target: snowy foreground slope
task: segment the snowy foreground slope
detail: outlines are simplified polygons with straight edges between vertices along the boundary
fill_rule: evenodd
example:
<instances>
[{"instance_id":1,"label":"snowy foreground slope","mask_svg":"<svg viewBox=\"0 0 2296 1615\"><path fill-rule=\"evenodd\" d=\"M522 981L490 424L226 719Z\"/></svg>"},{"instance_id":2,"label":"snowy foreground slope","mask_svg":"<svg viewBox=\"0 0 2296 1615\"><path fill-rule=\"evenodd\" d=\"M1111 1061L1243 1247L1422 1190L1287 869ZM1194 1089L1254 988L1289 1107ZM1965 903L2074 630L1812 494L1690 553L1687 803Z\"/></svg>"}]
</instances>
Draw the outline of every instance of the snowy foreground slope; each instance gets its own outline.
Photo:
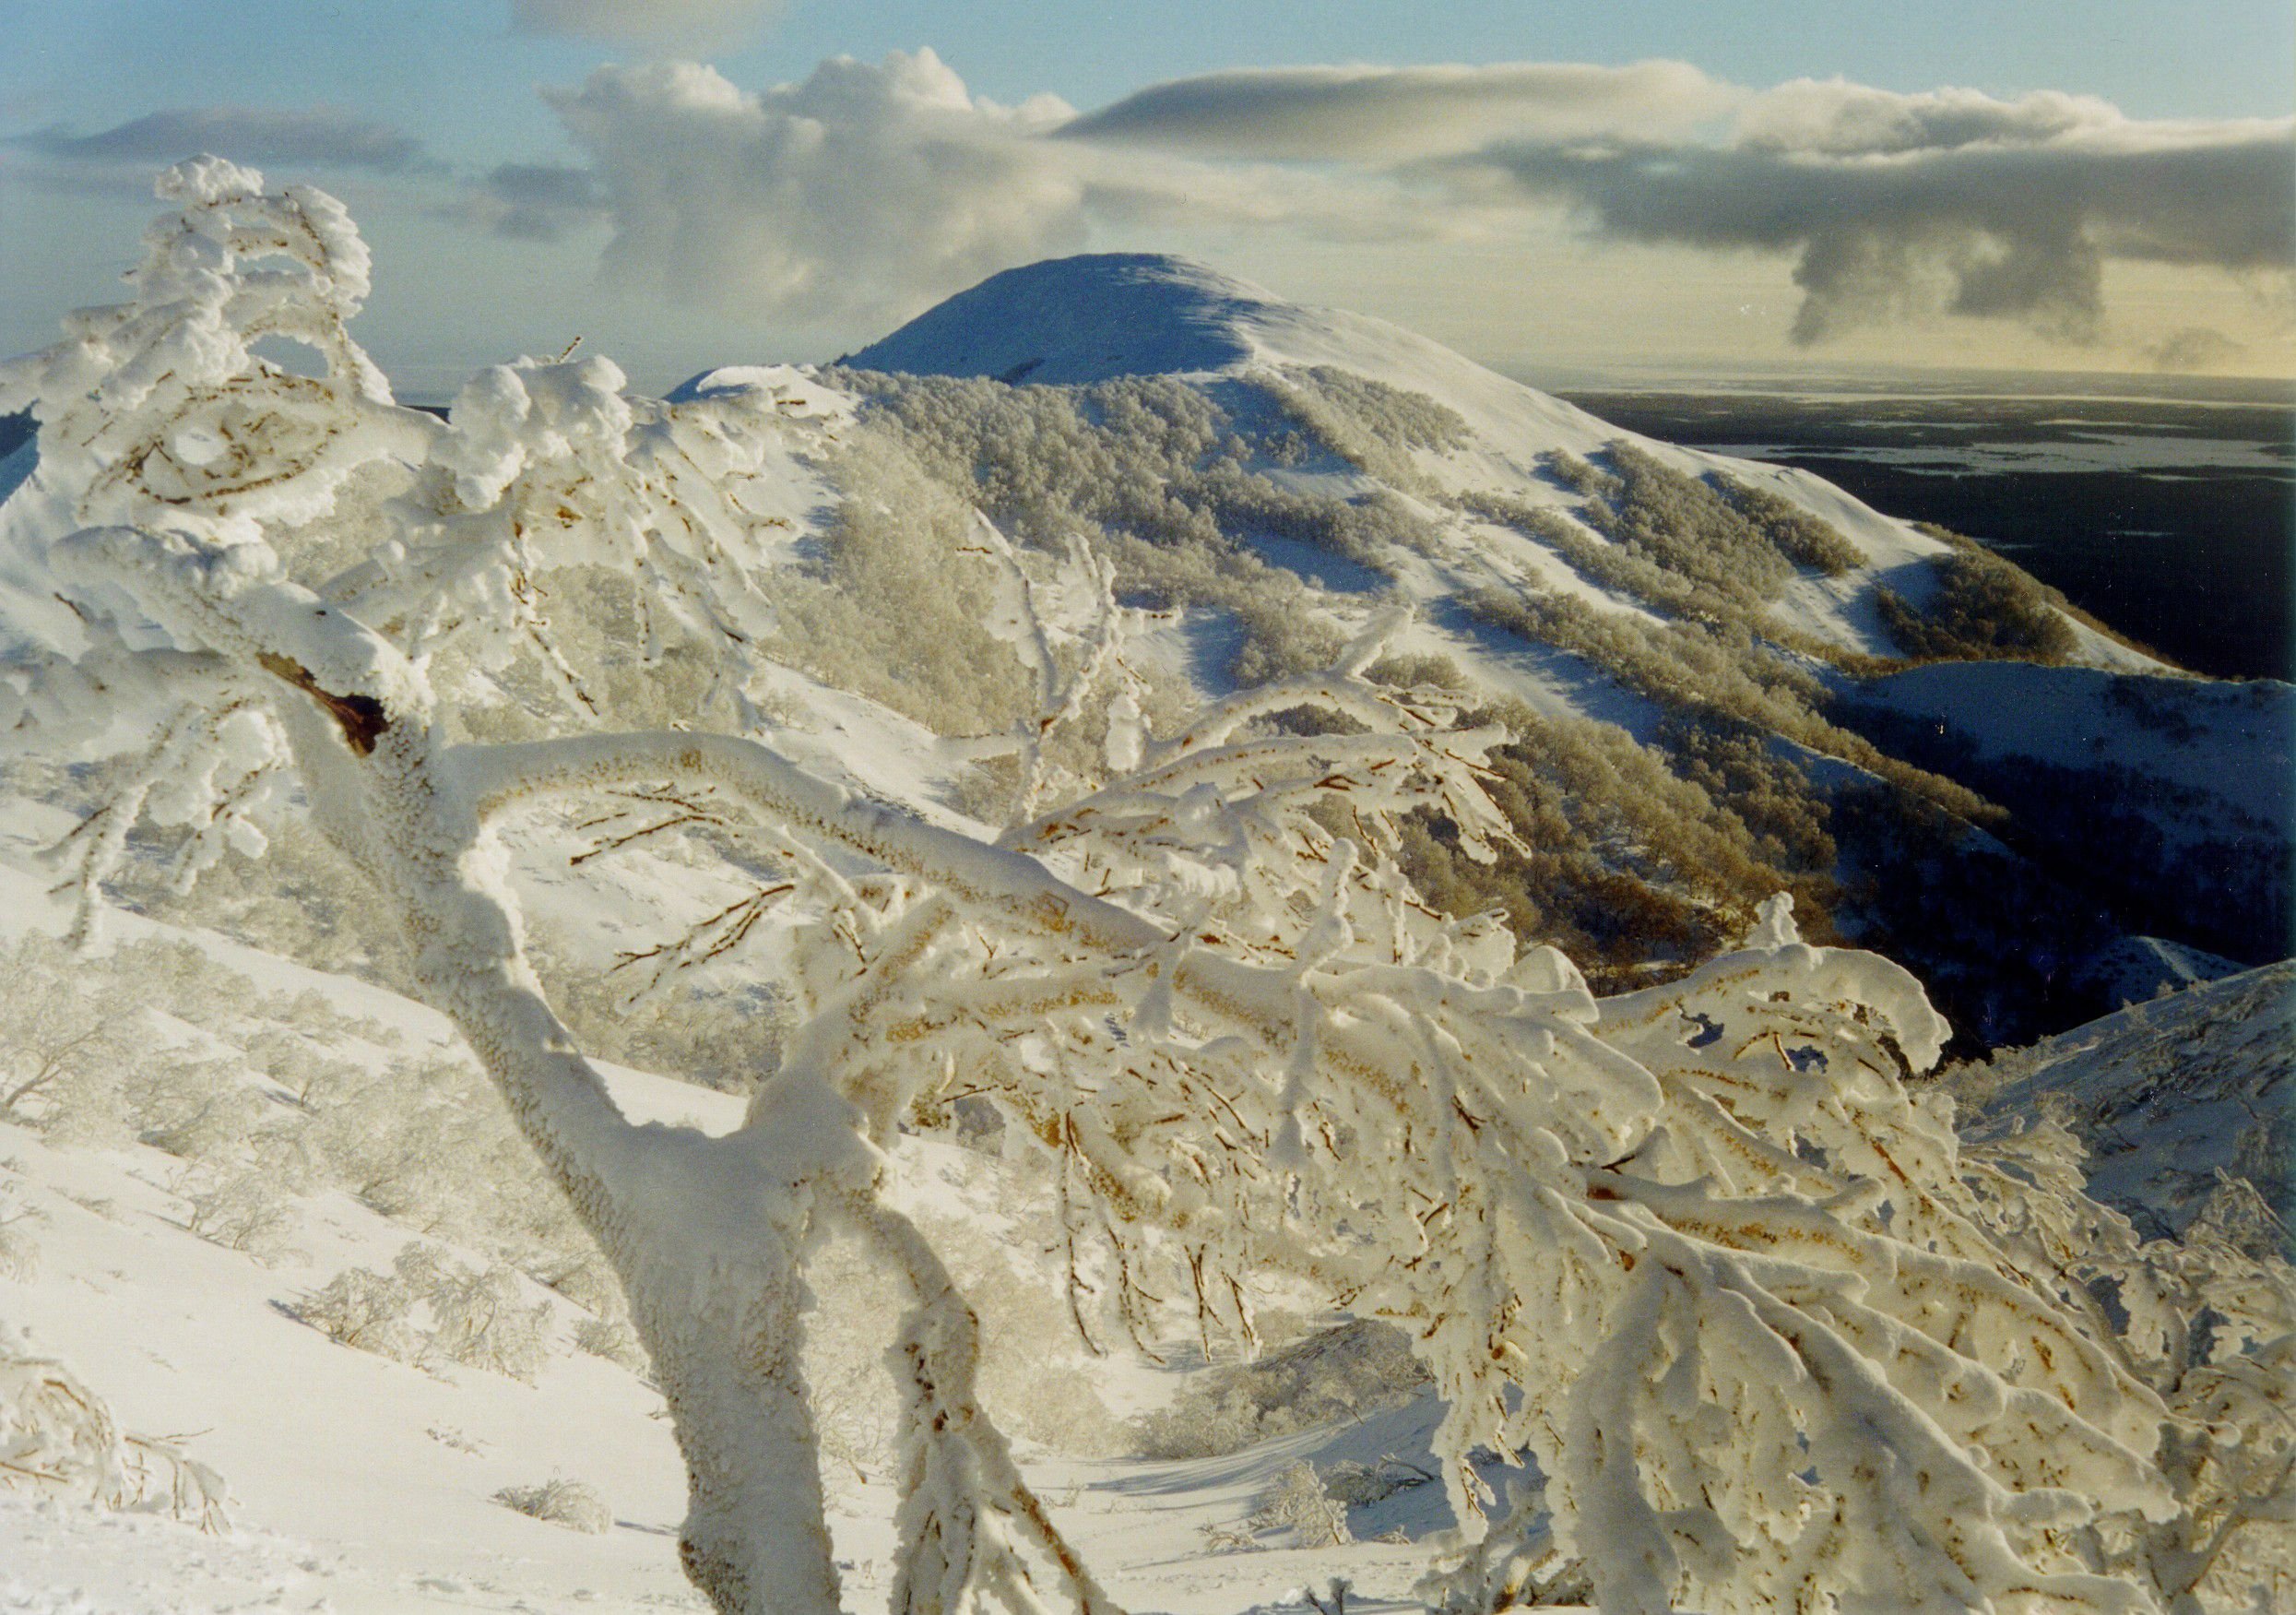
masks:
<instances>
[{"instance_id":1,"label":"snowy foreground slope","mask_svg":"<svg viewBox=\"0 0 2296 1615\"><path fill-rule=\"evenodd\" d=\"M583 1309L527 1280L525 1299L554 1305L547 1357L531 1384L467 1365L405 1363L332 1343L288 1310L334 1275L355 1265L383 1270L419 1233L338 1189L292 1198L277 1243L236 1251L189 1229L196 1166L150 1145L68 1147L0 1121L0 1217L35 1212L36 1265L0 1278L0 1317L31 1351L68 1361L132 1431L172 1434L228 1482L231 1527L219 1538L172 1518L0 1490L0 1609L21 1615L136 1615L251 1609L621 1611L701 1609L672 1552L685 1487L657 1394L636 1375L571 1343ZM1414 1540L1450 1523L1437 1486L1412 1483L1342 1513L1356 1542L1340 1547L1255 1523L1297 1464L1416 1480L1438 1408L1405 1395L1335 1422L1207 1459L1084 1458L1036 1448L1028 1473L1116 1594L1134 1611L1212 1615L1299 1605L1294 1590L1345 1574L1365 1610L1418 1609L1408 1593L1425 1561ZM2291 977L2277 968L2193 990L2006 1057L1986 1078L1985 1116L2063 1112L2097 1148L2099 1192L2164 1229L2185 1221L2220 1169L2259 1172L2285 1205ZM210 935L122 918L119 941L182 941L268 995L314 992L378 1042L342 1049L356 1059L392 1049L449 1053L454 1035L436 1014L358 980L323 975ZM900 1160L907 1201L1028 1241L1054 1238L1039 1212L1015 1208L997 1162L972 1152L912 1140ZM854 1610L875 1609L888 1580L888 1475L871 1456L834 1490L832 1517ZM683 1084L616 1069L613 1092L633 1115L722 1130L739 1121L740 1101ZM611 1528L592 1535L528 1518L494 1501L497 1491L556 1478L593 1485L611 1513ZM26 867L22 837L0 849L0 946L64 918ZM1106 1400L1130 1411L1166 1403L1186 1374L1125 1358L1092 1367ZM252 1075L242 1078L277 1108L286 1097Z\"/></svg>"},{"instance_id":2,"label":"snowy foreground slope","mask_svg":"<svg viewBox=\"0 0 2296 1615\"><path fill-rule=\"evenodd\" d=\"M0 507L0 616L24 727L100 738L179 674L221 690L141 779L99 748L11 765L0 884L9 979L0 1152L0 1373L58 1360L143 1443L97 1443L176 1482L109 1516L16 1490L0 1503L0 1608L674 1608L679 1478L652 1381L764 1354L724 1293L810 1309L804 1371L847 1601L867 1609L889 1583L888 1391L902 1373L915 1453L982 1458L947 1342L960 1292L988 1319L978 1391L1060 1526L1129 1608L1225 1614L1344 1573L1362 1609L1401 1599L1450 1516L1503 1449L1538 1453L1554 1481L1504 1520L1500 1555L1543 1550L1575 1519L1587 1562L1649 1609L1679 1602L1658 1516L1612 1454L1647 1433L1731 1514L1671 1495L1665 1523L1720 1589L1757 1572L1919 1593L1964 1572L2014 1600L2040 1561L2083 1566L2060 1481L2093 1490L2122 1523L2170 1514L2140 1453L2160 1407L2060 1315L2050 1196L2036 1256L2021 1170L2071 1171L2062 1149L1956 1152L1947 1106L1918 1086L1948 1032L1911 979L1876 957L1805 946L1781 885L1823 927L1918 944L1987 1016L2037 1014L1984 945L2025 948L2063 894L2123 904L2032 968L2052 978L2146 948L2192 976L2216 971L2157 890L2082 886L2028 825L1842 695L1979 655L1983 700L2022 701L2046 674L2174 732L2177 850L2232 886L2270 801L2223 771L2270 741L2275 691L2215 722L2215 689L2168 676L1986 558L1798 478L1639 443L1390 327L1299 309L1171 260L1077 260L1002 277L833 372L708 372L668 407L624 398L610 364L533 364L479 377L444 427L334 374L311 418L362 453L343 489L292 487L266 531L219 495L178 540L152 515L297 410L169 430L117 476L72 457L118 423L66 355L41 398L94 415ZM2270 1103L2281 978L2265 971L2035 1059L2093 1087L2103 1131L2141 1117L2165 1067L2200 1108ZM1136 1349L1130 1205L1183 1204L1218 1178L1232 1268L1165 1246L1162 1283L1213 1346L1217 1306L1278 1348L1245 1370L1156 1335ZM547 1181L440 1018L378 986L391 980L456 1007L515 1105L578 1039L632 1122L527 1135L578 1165ZM91 956L68 954L36 854L117 791L136 804L84 833L88 894L130 908ZM580 809L525 800L480 758L600 753L596 720L651 730L625 774L579 774ZM2145 1205L2284 1139L2116 1168ZM802 1217L858 1245L891 1208L921 1231L902 1262L796 1247ZM502 841L451 842L437 824L492 778ZM437 832L418 856L343 825L345 802ZM529 953L570 1025L472 1011L527 987ZM193 167L171 180L226 207L268 205L237 172ZM1419 1332L1406 1352L1317 1308L1330 1294ZM1758 1304L1763 1357L1704 1347ZM1824 1526L1885 1501L1924 1534ZM1192 718L1201 700L1289 678L1275 700ZM2269 892L2223 944L2278 944ZM88 528L124 481L135 530ZM766 1084L799 997L819 1013ZM337 815L325 842L302 824L298 789ZM370 890L338 866L357 848L385 866ZM1888 1494L1871 1453L1917 1455ZM1815 1265L1769 1237L1799 1216ZM585 1202L616 1285L558 1186ZM262 749L283 706L294 754Z\"/></svg>"},{"instance_id":3,"label":"snowy foreground slope","mask_svg":"<svg viewBox=\"0 0 2296 1615\"><path fill-rule=\"evenodd\" d=\"M202 1179L198 1163L146 1144L62 1147L32 1128L0 1121L0 1229L14 1228L35 1251L28 1271L0 1264L0 1318L28 1351L67 1362L132 1432L172 1435L228 1483L231 1528L220 1537L158 1513L107 1511L0 1487L0 1609L15 1615L139 1615L232 1609L624 1611L704 1609L679 1571L674 1548L686 1487L657 1395L637 1375L572 1343L584 1309L527 1279L522 1300L553 1305L545 1360L530 1383L469 1365L408 1363L333 1343L289 1309L336 1275L355 1266L384 1270L421 1231L336 1188L288 1198L278 1238L239 1251L188 1228ZM1220 1615L1276 1599L1311 1575L1353 1575L1366 1595L1403 1595L1424 1562L1418 1549L1374 1542L1310 1551L1254 1538L1248 1519L1288 1467L1425 1458L1431 1412L1408 1405L1222 1458L1163 1462L1038 1455L1030 1475L1130 1609ZM389 1050L458 1058L453 1029L434 1013L366 983L317 973L210 935L122 918L119 942L183 942L266 995L316 992L367 1037L337 1049L372 1062ZM1015 1213L997 1163L979 1155L915 1140L901 1159L905 1198L935 1213L1030 1241L1051 1238L1040 1211ZM832 1514L855 1610L875 1608L886 1594L890 1475L875 1454L840 1478ZM613 1094L633 1117L726 1130L740 1121L737 1098L618 1069ZM612 1527L595 1535L529 1518L493 1500L497 1490L574 1478L595 1487L611 1513ZM65 918L25 866L21 834L0 847L0 947ZM1401 1527L1416 1536L1448 1522L1437 1487L1355 1513L1365 1538ZM1176 1373L1136 1361L1095 1367L1107 1400L1143 1409L1169 1398ZM250 1072L236 1078L274 1110L290 1107L284 1091ZM163 1016L157 1034L199 1040L200 1031ZM1220 1532L1260 1550L1210 1554ZM483 1263L483 1253L448 1242L455 1257Z\"/></svg>"}]
</instances>

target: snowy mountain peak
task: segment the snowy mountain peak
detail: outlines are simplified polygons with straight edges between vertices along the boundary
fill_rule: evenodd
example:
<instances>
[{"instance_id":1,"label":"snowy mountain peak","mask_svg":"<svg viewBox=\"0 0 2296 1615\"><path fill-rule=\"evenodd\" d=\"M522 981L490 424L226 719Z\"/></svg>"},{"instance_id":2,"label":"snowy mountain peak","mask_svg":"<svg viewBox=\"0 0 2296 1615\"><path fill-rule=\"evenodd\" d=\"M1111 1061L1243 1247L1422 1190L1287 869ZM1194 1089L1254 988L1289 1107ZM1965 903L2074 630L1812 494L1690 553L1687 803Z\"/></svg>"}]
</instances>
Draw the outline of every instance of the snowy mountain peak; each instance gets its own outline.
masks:
<instances>
[{"instance_id":1,"label":"snowy mountain peak","mask_svg":"<svg viewBox=\"0 0 2296 1615\"><path fill-rule=\"evenodd\" d=\"M1207 373L1230 369L1257 356L1247 328L1252 317L1284 306L1267 291L1187 258L1157 254L1097 254L1042 261L1000 273L941 303L845 361L855 368L911 374L991 376L1011 383L1077 384L1126 374Z\"/></svg>"}]
</instances>

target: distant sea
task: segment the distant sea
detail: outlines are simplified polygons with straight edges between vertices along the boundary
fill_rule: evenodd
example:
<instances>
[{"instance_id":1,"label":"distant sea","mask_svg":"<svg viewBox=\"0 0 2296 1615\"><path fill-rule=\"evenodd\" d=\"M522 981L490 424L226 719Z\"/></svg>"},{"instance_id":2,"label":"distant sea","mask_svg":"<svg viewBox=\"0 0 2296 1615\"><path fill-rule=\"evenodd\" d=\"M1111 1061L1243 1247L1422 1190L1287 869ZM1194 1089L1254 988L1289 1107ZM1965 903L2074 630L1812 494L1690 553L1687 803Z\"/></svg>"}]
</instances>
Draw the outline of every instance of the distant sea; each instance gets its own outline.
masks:
<instances>
[{"instance_id":1,"label":"distant sea","mask_svg":"<svg viewBox=\"0 0 2296 1615\"><path fill-rule=\"evenodd\" d=\"M2296 679L2296 400L2288 384L2134 378L1959 376L1921 381L1735 384L1551 388L1610 422L1663 440L1808 469L1891 516L1942 524L1995 549L2106 622L2185 667L2216 676Z\"/></svg>"}]
</instances>

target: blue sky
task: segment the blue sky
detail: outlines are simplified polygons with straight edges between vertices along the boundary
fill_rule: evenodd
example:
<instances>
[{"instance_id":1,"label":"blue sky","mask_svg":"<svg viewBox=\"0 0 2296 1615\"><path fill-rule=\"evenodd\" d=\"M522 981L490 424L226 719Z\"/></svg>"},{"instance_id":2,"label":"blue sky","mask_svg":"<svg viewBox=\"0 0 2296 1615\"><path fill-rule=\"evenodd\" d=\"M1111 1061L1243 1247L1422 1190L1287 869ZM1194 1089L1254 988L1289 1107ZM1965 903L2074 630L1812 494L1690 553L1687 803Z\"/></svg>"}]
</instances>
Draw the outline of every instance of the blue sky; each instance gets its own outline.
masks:
<instances>
[{"instance_id":1,"label":"blue sky","mask_svg":"<svg viewBox=\"0 0 2296 1615\"><path fill-rule=\"evenodd\" d=\"M378 291L361 333L385 362L441 386L460 368L582 330L656 384L716 359L827 356L1011 260L1095 247L1187 250L1299 297L1388 315L1499 363L1784 365L1938 362L2132 369L2158 363L2284 374L2296 361L2276 174L2295 185L2296 13L2281 0L2128 0L1973 5L1625 0L1613 4L1054 4L1035 0L760 6L752 0L0 1L0 348L42 342L63 307L99 300L134 254L145 172L195 139L346 196L378 251ZM1486 68L1481 75L1292 77L1253 70L1331 65L1386 70L1434 63ZM1510 71L1507 64L1626 65L1675 63L1673 73L1590 79ZM790 130L828 125L834 162L809 169L790 151ZM857 76L816 71L840 54L867 65Z\"/></svg>"}]
</instances>

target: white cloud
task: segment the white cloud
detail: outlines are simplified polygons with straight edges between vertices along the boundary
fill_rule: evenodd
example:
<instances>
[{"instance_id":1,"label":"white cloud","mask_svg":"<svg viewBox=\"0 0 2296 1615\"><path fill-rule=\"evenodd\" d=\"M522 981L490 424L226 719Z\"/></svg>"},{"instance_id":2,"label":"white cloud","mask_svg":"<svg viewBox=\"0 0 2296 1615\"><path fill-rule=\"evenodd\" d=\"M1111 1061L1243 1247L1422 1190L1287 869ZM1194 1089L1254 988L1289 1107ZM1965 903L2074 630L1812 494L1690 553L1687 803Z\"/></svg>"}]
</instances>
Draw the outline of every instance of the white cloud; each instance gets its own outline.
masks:
<instances>
[{"instance_id":1,"label":"white cloud","mask_svg":"<svg viewBox=\"0 0 2296 1615\"><path fill-rule=\"evenodd\" d=\"M1948 149L1982 143L2029 144L2126 124L2118 110L2103 100L2041 90L2006 102L1972 89L1947 89L1915 94L1887 91L1838 79L1794 80L1757 95L1745 106L1737 122L1738 143L1764 148L1844 157Z\"/></svg>"},{"instance_id":2,"label":"white cloud","mask_svg":"<svg viewBox=\"0 0 2296 1615\"><path fill-rule=\"evenodd\" d=\"M589 171L503 172L490 181L479 217L537 236L601 214L611 222L606 272L685 304L853 333L900 318L999 269L1083 247L1096 228L1115 227L1134 245L1167 230L1373 240L1391 252L1435 236L1523 237L1573 213L1595 239L1789 256L1803 295L1793 335L1815 342L1863 326L1938 315L2018 321L2057 339L2093 341L2104 331L2104 265L2129 258L2285 279L2296 249L2296 120L2172 124L2130 120L2105 101L2046 91L2006 101L1953 89L1911 96L1843 82L1794 81L1759 93L1721 83L1685 64L1247 69L1156 84L1083 117L1048 95L1012 108L979 99L929 50L870 64L837 57L799 83L754 93L692 63L600 68L578 89L546 92L586 159Z\"/></svg>"},{"instance_id":3,"label":"white cloud","mask_svg":"<svg viewBox=\"0 0 2296 1615\"><path fill-rule=\"evenodd\" d=\"M1396 67L1360 65L1235 69L1151 85L1079 120L1062 132L1071 138L1144 145L1212 156L1307 160L1339 159L1388 162L1467 150L1501 138L1573 139L1605 134L1678 135L1731 111L1746 94L1682 62L1649 61L1622 67L1543 63Z\"/></svg>"},{"instance_id":4,"label":"white cloud","mask_svg":"<svg viewBox=\"0 0 2296 1615\"><path fill-rule=\"evenodd\" d=\"M206 152L252 163L395 172L436 167L419 139L385 124L332 107L283 108L213 105L158 111L91 135L78 136L53 128L21 137L15 143L57 164L96 170L109 167L165 165Z\"/></svg>"},{"instance_id":5,"label":"white cloud","mask_svg":"<svg viewBox=\"0 0 2296 1615\"><path fill-rule=\"evenodd\" d=\"M820 323L904 311L1010 265L1079 247L1085 235L1084 183L1033 137L1071 115L1067 106L1048 100L1010 109L971 97L958 77L929 50L871 65L842 57L822 63L804 82L756 94L740 89L710 67L682 63L598 69L578 90L546 93L593 166L615 229L604 260L609 275L655 288L681 302Z\"/></svg>"},{"instance_id":6,"label":"white cloud","mask_svg":"<svg viewBox=\"0 0 2296 1615\"><path fill-rule=\"evenodd\" d=\"M879 328L1002 268L1083 248L1094 224L1286 227L1342 237L1395 230L1400 216L1426 222L1393 188L1355 179L1348 184L1048 138L1075 116L1065 101L1041 95L1012 108L976 97L934 53L928 49L870 64L842 57L823 62L806 80L757 94L740 89L712 68L685 62L598 69L579 89L544 92L587 158L613 232L603 264L608 276L689 304L852 331Z\"/></svg>"}]
</instances>

